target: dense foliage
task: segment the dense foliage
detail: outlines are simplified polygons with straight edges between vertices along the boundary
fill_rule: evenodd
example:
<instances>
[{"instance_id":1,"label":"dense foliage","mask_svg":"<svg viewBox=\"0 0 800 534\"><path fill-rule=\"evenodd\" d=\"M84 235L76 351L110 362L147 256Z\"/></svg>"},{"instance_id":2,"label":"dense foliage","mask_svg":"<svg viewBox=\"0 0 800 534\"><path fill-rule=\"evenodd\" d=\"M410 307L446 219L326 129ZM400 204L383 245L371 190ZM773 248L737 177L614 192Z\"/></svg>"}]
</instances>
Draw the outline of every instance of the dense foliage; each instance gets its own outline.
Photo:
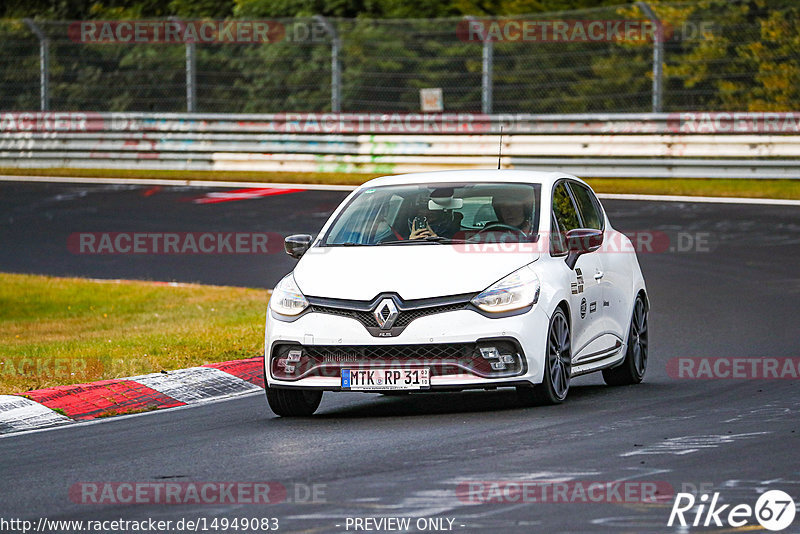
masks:
<instances>
[{"instance_id":1,"label":"dense foliage","mask_svg":"<svg viewBox=\"0 0 800 534\"><path fill-rule=\"evenodd\" d=\"M647 16L634 4L618 5L612 0L425 0L188 0L84 3L78 0L6 0L0 9L6 19L0 23L0 109L38 109L39 100L39 42L21 17L33 17L50 39L50 108L108 111L184 111L186 107L185 47L181 44L85 44L67 38L69 23L57 21L163 18L277 20L286 28L286 39L268 44L201 44L196 47L196 111L212 112L327 111L331 105L331 37L323 32L315 38L297 37L314 24L313 15L324 15L340 36L341 98L343 111L419 111L419 88L442 87L446 111L481 111L482 43L462 41L455 30L465 15L551 20L643 20ZM800 108L800 7L795 0L700 0L678 3L649 1L664 25L664 110L795 110ZM493 111L544 113L650 111L654 43L650 40L606 41L598 42L497 42L493 48Z\"/></svg>"}]
</instances>

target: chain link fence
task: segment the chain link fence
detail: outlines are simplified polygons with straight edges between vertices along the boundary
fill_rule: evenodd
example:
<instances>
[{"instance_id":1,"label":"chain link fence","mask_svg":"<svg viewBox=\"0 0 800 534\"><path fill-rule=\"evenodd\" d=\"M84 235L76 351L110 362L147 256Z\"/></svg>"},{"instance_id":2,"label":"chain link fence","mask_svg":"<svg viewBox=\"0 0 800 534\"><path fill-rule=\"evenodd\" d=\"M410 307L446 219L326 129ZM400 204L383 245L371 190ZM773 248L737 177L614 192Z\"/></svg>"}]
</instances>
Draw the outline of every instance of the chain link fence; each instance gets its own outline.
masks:
<instances>
[{"instance_id":1,"label":"chain link fence","mask_svg":"<svg viewBox=\"0 0 800 534\"><path fill-rule=\"evenodd\" d=\"M308 112L420 112L420 89L441 87L444 112L525 113L581 113L716 110L789 111L800 107L800 6L772 9L767 2L701 0L691 3L651 3L504 18L391 20L302 18L261 21L97 21L67 22L16 20L0 21L0 110L56 110L235 113ZM179 30L170 38L165 37L171 24Z\"/></svg>"}]
</instances>

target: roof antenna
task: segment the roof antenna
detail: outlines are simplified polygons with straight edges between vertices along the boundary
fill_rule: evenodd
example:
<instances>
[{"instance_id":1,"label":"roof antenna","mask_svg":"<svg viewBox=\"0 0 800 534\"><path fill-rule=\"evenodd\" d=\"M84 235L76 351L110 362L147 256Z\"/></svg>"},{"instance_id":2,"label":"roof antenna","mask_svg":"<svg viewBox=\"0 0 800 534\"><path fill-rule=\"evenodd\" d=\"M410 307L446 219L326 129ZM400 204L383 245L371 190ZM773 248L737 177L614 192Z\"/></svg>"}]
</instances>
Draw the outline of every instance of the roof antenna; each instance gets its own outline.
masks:
<instances>
[{"instance_id":1,"label":"roof antenna","mask_svg":"<svg viewBox=\"0 0 800 534\"><path fill-rule=\"evenodd\" d=\"M500 129L500 139L498 157L498 164L497 169L500 170L501 166L502 146L503 127L501 124Z\"/></svg>"}]
</instances>

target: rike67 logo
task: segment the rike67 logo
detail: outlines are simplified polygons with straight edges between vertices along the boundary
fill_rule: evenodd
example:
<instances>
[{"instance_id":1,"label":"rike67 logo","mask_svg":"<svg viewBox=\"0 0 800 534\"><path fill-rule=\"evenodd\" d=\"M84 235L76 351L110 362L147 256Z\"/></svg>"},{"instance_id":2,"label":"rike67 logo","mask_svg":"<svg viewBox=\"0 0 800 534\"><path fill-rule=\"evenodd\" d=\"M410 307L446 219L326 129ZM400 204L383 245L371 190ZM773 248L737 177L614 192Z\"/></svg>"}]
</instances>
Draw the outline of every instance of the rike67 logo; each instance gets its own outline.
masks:
<instances>
[{"instance_id":1,"label":"rike67 logo","mask_svg":"<svg viewBox=\"0 0 800 534\"><path fill-rule=\"evenodd\" d=\"M772 531L782 531L791 525L795 517L796 511L795 504L791 496L781 490L771 490L762 494L757 500L753 508L748 504L718 504L720 493L715 491L709 500L709 494L702 494L698 499L691 493L678 493L671 511L667 526L679 525L684 527L690 525L696 527L717 527L730 526L736 528L757 522L763 528Z\"/></svg>"}]
</instances>

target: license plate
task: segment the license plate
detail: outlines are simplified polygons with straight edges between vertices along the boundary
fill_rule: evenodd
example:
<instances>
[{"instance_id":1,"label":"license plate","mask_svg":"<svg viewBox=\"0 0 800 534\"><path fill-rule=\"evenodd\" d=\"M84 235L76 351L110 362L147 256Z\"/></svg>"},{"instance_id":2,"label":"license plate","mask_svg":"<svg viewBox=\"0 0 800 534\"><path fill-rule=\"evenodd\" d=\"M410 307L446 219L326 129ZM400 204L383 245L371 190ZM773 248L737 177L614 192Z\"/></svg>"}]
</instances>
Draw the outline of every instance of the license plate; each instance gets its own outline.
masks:
<instances>
[{"instance_id":1,"label":"license plate","mask_svg":"<svg viewBox=\"0 0 800 534\"><path fill-rule=\"evenodd\" d=\"M341 369L341 385L342 389L357 390L412 390L429 388L429 368L392 368L388 369Z\"/></svg>"}]
</instances>

